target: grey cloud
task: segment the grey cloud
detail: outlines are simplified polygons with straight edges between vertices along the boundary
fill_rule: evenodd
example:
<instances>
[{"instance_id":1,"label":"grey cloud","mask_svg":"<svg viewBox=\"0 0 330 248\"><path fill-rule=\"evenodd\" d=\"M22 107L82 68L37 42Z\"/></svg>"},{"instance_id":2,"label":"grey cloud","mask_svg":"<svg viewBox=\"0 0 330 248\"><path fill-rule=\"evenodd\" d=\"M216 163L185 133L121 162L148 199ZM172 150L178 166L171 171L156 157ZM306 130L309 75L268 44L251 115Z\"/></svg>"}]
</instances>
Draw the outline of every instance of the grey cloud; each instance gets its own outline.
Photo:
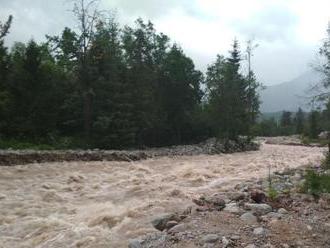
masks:
<instances>
[{"instance_id":1,"label":"grey cloud","mask_svg":"<svg viewBox=\"0 0 330 248\"><path fill-rule=\"evenodd\" d=\"M195 7L194 1L188 0L162 0L158 1L152 0L133 0L135 1L129 0L104 0L104 6L107 6L111 8L116 8L121 10L126 15L145 16L149 18L157 18L161 16L165 15L174 9L180 9L189 14L193 14L193 15L197 14Z\"/></svg>"},{"instance_id":2,"label":"grey cloud","mask_svg":"<svg viewBox=\"0 0 330 248\"><path fill-rule=\"evenodd\" d=\"M259 40L263 40L269 42L273 42L279 40L286 40L290 37L292 37L292 33L294 28L298 21L298 17L292 12L288 8L281 6L268 6L268 7L259 12L254 16L243 22L234 22L233 25L236 30L240 33L245 35L248 37L254 37Z\"/></svg>"},{"instance_id":3,"label":"grey cloud","mask_svg":"<svg viewBox=\"0 0 330 248\"><path fill-rule=\"evenodd\" d=\"M228 28L234 28L238 33L240 38L244 38L254 36L260 45L253 59L254 67L261 80L266 84L273 84L290 79L305 71L309 62L316 50L314 47L305 47L299 43L295 42L282 42L280 48L277 47L276 41L287 41L289 38L294 39L295 35L294 32L297 21L297 16L284 6L269 6L242 23L238 22L229 23ZM72 1L68 0L0 0L0 19L3 20L7 18L9 14L14 14L14 20L10 35L6 38L6 42L9 46L15 41L26 41L32 37L38 41L44 40L45 34L55 35L60 33L65 26L74 27L75 23L73 16L69 11L72 7ZM196 6L193 0L102 0L100 8L109 10L118 8L118 20L133 20L140 16L156 22L163 18L167 18L168 14L174 10L179 10L188 16L192 16L198 19L205 18ZM207 65L213 61L216 55L210 55L190 49L185 49L185 44L181 44L187 54L193 58L197 68L205 70ZM211 32L206 38L211 39L213 34ZM178 37L170 37L175 41ZM205 46L207 46L207 39L205 39Z\"/></svg>"},{"instance_id":4,"label":"grey cloud","mask_svg":"<svg viewBox=\"0 0 330 248\"><path fill-rule=\"evenodd\" d=\"M60 0L48 1L36 0L32 1L16 0L6 1L2 0L0 14L2 20L8 18L6 17L10 14L14 16L12 27L7 39L7 43L11 44L15 41L26 41L32 38L39 41L44 39L45 35L48 34L52 35L57 34L62 30L64 26L73 26L72 14L68 10L72 8L72 4L67 1Z\"/></svg>"}]
</instances>

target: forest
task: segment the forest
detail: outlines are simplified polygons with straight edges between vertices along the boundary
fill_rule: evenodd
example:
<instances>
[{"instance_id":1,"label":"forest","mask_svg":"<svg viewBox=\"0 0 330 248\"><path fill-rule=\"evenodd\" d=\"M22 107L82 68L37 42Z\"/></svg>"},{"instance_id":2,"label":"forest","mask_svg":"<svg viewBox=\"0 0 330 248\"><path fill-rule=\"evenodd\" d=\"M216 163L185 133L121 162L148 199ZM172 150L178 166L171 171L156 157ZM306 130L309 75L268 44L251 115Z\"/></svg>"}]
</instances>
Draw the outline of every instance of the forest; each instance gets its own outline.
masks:
<instances>
[{"instance_id":1,"label":"forest","mask_svg":"<svg viewBox=\"0 0 330 248\"><path fill-rule=\"evenodd\" d=\"M253 45L250 41L245 48L235 39L227 56L217 55L204 74L196 69L193 61L185 53L181 47L164 34L157 32L151 22L137 19L134 26L122 26L112 17L106 16L91 5L77 1L73 10L78 28L67 27L57 36L46 35L46 41L39 43L33 40L26 43L17 42L10 48L5 46L5 39L15 18L11 16L0 25L0 148L39 145L44 145L48 148L91 148L114 149L151 147L195 143L211 137L226 139L235 139L240 136L252 137L256 135L268 136L300 134L315 138L320 131L326 129L330 119L329 108L305 114L301 109L296 113L284 112L280 121L261 119L259 111L259 93L262 88L250 66L246 72L241 68L253 51ZM329 44L325 42L322 53L329 57Z\"/></svg>"}]
</instances>

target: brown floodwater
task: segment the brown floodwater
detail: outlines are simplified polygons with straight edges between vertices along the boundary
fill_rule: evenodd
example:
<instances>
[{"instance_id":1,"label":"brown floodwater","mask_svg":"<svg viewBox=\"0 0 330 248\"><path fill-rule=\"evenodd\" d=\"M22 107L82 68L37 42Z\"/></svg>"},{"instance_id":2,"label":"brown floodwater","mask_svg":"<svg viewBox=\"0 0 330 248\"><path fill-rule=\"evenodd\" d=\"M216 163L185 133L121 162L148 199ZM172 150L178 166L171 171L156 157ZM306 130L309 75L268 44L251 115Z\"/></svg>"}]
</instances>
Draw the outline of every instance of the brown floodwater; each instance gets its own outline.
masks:
<instances>
[{"instance_id":1,"label":"brown floodwater","mask_svg":"<svg viewBox=\"0 0 330 248\"><path fill-rule=\"evenodd\" d=\"M182 209L192 204L191 199L205 193L209 194L230 189L240 182L262 178L267 175L269 166L275 171L290 167L293 168L312 163L319 163L325 149L314 147L272 145L262 144L260 151L218 155L207 155L172 157L163 157L133 162L68 162L33 164L8 167L0 167L0 247L10 248L31 247L127 247L127 240L156 230L149 224L153 216L162 213Z\"/></svg>"}]
</instances>

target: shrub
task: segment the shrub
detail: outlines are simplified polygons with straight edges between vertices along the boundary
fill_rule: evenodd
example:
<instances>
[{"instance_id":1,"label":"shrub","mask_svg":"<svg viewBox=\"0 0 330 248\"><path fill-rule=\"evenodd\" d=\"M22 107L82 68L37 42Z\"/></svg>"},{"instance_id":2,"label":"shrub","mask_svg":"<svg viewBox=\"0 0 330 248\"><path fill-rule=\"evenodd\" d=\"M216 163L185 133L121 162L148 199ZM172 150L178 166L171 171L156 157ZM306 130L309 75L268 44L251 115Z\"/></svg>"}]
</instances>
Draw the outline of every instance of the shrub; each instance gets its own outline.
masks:
<instances>
[{"instance_id":1,"label":"shrub","mask_svg":"<svg viewBox=\"0 0 330 248\"><path fill-rule=\"evenodd\" d=\"M321 174L316 172L312 170L308 170L305 177L305 182L303 187L304 191L305 192L314 195L318 195L322 193L330 193L330 175L325 174Z\"/></svg>"},{"instance_id":2,"label":"shrub","mask_svg":"<svg viewBox=\"0 0 330 248\"><path fill-rule=\"evenodd\" d=\"M276 200L276 199L278 195L278 193L276 189L270 185L268 188L268 190L267 194L268 198L272 201Z\"/></svg>"},{"instance_id":3,"label":"shrub","mask_svg":"<svg viewBox=\"0 0 330 248\"><path fill-rule=\"evenodd\" d=\"M322 168L326 170L329 170L330 168L330 153L328 150L325 154L325 157L322 161Z\"/></svg>"}]
</instances>

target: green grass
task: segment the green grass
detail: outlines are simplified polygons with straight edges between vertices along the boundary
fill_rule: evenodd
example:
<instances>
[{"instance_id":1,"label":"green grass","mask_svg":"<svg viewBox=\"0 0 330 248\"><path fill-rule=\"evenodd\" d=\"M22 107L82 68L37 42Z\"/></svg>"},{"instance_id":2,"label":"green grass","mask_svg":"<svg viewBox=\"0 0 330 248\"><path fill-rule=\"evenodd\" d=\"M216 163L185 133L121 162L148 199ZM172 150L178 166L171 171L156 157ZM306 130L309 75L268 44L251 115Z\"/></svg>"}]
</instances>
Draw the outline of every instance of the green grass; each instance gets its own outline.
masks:
<instances>
[{"instance_id":1,"label":"green grass","mask_svg":"<svg viewBox=\"0 0 330 248\"><path fill-rule=\"evenodd\" d=\"M19 141L11 139L12 140L0 140L0 149L5 149L22 150L26 149L39 150L51 150L55 149L54 147L48 144L40 144L23 141Z\"/></svg>"},{"instance_id":2,"label":"green grass","mask_svg":"<svg viewBox=\"0 0 330 248\"><path fill-rule=\"evenodd\" d=\"M80 140L76 138L66 137L62 137L57 139L50 142L36 141L31 141L12 139L1 139L0 137L0 149L27 150L25 149L36 150L52 150L77 149L81 149L79 148L85 149L89 148Z\"/></svg>"}]
</instances>

